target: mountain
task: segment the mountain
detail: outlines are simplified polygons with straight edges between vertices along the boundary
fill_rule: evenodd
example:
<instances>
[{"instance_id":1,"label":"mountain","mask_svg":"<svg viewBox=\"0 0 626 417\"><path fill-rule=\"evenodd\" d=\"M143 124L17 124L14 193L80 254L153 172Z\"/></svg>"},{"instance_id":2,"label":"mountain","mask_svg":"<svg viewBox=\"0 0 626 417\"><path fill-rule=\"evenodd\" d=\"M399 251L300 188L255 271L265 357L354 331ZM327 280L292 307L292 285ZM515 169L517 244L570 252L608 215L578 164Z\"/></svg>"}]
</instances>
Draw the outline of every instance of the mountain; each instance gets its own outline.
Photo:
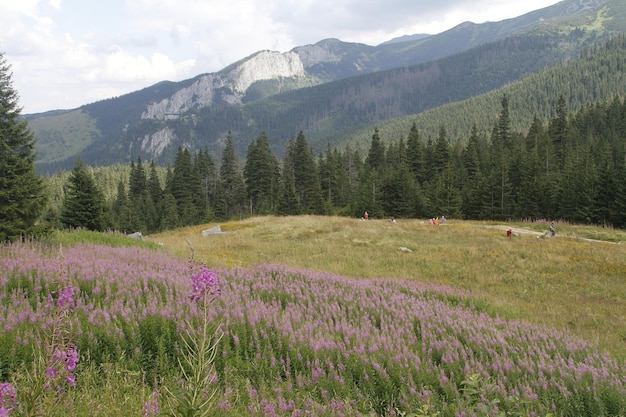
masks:
<instances>
[{"instance_id":1,"label":"mountain","mask_svg":"<svg viewBox=\"0 0 626 417\"><path fill-rule=\"evenodd\" d=\"M67 111L54 111L26 116L37 140L37 169L45 172L71 168L77 155L90 165L108 165L140 158L164 164L171 163L178 146L187 146L193 149L207 148L216 154L221 150L226 135L230 132L240 152L244 153L248 143L263 131L268 134L274 151L280 156L287 140L302 131L316 143L337 145L355 131L374 122L420 113L433 108L482 94L554 65L577 57L582 49L613 33L626 30L623 0L565 0L555 5L508 20L481 24L465 23L440 34L392 40L376 47L327 39L314 44L297 47L288 52L260 51L233 64L216 73L202 74L182 82L163 82L130 94L89 104Z\"/></svg>"}]
</instances>

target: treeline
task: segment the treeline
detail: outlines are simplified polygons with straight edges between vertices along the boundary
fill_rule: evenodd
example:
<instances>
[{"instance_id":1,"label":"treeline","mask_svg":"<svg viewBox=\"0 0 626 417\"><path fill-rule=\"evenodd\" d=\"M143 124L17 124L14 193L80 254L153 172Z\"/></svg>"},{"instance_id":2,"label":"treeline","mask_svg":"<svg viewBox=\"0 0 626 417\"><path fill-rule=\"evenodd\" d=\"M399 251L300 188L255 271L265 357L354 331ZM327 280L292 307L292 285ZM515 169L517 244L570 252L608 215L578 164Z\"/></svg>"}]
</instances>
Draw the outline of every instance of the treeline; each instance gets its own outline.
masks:
<instances>
[{"instance_id":1,"label":"treeline","mask_svg":"<svg viewBox=\"0 0 626 417\"><path fill-rule=\"evenodd\" d=\"M565 98L561 95L556 102L555 116L545 125L536 117L525 135L511 129L509 99L505 94L501 100L501 110L489 136L472 129L462 141L450 142L443 124L436 139L423 140L415 123L404 138L384 140L375 129L366 155L348 146L343 149L327 147L326 151L315 155L302 132L288 142L285 156L281 162L272 152L267 136L263 132L248 145L245 162L241 163L229 135L219 162L206 150L191 154L188 149L179 148L173 166L167 168L164 175L154 163L131 162L128 180L119 180L116 197L106 200L93 179L94 192L90 193L84 177L92 177L80 160L69 177L60 218L63 225L146 233L207 222L256 215L294 215L307 214L361 216L366 210L372 218L427 218L445 215L449 218L506 220L515 219L561 219L569 222L608 225L621 228L626 226L626 104L622 97L589 106L573 114L568 112ZM77 213L97 213L101 220L82 224Z\"/></svg>"}]
</instances>

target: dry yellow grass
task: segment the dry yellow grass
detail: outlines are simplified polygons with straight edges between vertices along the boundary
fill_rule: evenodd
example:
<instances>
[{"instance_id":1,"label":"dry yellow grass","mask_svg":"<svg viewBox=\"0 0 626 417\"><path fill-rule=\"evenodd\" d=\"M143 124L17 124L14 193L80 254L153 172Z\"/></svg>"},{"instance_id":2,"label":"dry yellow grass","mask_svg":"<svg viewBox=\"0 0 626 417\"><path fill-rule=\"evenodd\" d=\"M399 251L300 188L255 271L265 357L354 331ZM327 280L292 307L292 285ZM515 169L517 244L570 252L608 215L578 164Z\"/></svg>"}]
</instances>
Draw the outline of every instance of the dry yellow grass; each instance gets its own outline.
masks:
<instances>
[{"instance_id":1,"label":"dry yellow grass","mask_svg":"<svg viewBox=\"0 0 626 417\"><path fill-rule=\"evenodd\" d=\"M281 264L304 269L330 272L354 278L380 277L405 278L469 289L489 305L492 311L511 319L522 319L559 328L566 328L622 358L626 358L626 245L614 243L626 240L626 233L589 227L559 226L557 238L543 239L534 234L520 232L508 239L502 226L473 222L450 221L439 226L433 226L422 220L400 220L396 225L384 220L362 220L338 217L298 216L294 217L255 217L241 221L220 223L223 235L201 236L201 231L218 224L211 224L162 233L148 237L161 243L169 250L187 258L194 249L195 259L209 266L230 268L261 263ZM519 228L533 227L535 232L545 230L547 226L517 224Z\"/></svg>"}]
</instances>

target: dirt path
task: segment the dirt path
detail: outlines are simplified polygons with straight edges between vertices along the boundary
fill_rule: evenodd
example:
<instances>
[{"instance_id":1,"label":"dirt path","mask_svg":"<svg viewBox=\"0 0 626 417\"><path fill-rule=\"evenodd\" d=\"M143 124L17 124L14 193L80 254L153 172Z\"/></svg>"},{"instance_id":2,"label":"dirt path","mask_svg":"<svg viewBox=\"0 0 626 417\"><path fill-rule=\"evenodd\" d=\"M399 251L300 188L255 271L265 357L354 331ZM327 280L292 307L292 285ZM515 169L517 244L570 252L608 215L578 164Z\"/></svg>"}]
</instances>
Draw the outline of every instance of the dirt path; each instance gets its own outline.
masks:
<instances>
[{"instance_id":1,"label":"dirt path","mask_svg":"<svg viewBox=\"0 0 626 417\"><path fill-rule=\"evenodd\" d=\"M512 227L507 226L503 225L490 225L486 226L483 226L486 228L503 230L505 231L510 229L513 233L522 234L527 234L539 236L542 236L546 233L542 232L539 232L524 228Z\"/></svg>"},{"instance_id":2,"label":"dirt path","mask_svg":"<svg viewBox=\"0 0 626 417\"><path fill-rule=\"evenodd\" d=\"M524 228L514 227L509 227L505 225L489 225L483 227L487 228L496 229L505 231L509 229L515 234L523 234L534 235L538 237L544 236L546 232L539 232L532 230ZM562 237L584 241L596 243L622 244L624 242L614 242L602 240L592 239L587 238L558 235L556 237Z\"/></svg>"}]
</instances>

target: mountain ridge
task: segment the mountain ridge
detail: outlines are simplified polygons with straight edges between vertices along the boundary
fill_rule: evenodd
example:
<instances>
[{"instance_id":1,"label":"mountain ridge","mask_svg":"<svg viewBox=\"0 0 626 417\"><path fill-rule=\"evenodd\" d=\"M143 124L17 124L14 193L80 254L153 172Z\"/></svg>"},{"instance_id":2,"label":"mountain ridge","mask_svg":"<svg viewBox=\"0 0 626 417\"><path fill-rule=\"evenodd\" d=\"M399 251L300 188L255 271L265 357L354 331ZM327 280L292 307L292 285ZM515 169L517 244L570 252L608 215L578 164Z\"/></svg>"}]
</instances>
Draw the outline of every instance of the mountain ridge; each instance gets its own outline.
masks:
<instances>
[{"instance_id":1,"label":"mountain ridge","mask_svg":"<svg viewBox=\"0 0 626 417\"><path fill-rule=\"evenodd\" d=\"M264 121L251 118L246 106L265 99L268 106L277 104L266 101L268 97L279 96L284 93L351 79L366 74L375 74L386 70L436 62L437 54L446 57L501 39L551 20L583 15L617 0L566 0L555 5L500 22L490 22L483 24L463 23L445 32L406 41L386 42L377 46L349 43L330 38L311 45L298 46L287 52L259 51L230 65L216 73L202 74L190 79L178 82L165 81L126 95L89 104L64 112L59 110L33 115L25 115L36 135L39 154L38 165L48 170L57 167L69 167L77 155L81 155L86 162L95 165L124 162L139 156L145 159L156 159L165 163L179 145L197 149L213 143L216 150L227 133L245 131L245 125L254 125L260 131L276 121ZM98 129L74 129L82 132L82 139L73 138L60 121L61 116L67 117L68 113L80 115L83 126L87 117ZM218 131L212 138L199 138L203 133L193 129L208 115ZM233 122L230 128L217 117L231 118ZM64 154L57 150L62 147L69 151ZM104 156L103 152L114 155L111 159Z\"/></svg>"}]
</instances>

